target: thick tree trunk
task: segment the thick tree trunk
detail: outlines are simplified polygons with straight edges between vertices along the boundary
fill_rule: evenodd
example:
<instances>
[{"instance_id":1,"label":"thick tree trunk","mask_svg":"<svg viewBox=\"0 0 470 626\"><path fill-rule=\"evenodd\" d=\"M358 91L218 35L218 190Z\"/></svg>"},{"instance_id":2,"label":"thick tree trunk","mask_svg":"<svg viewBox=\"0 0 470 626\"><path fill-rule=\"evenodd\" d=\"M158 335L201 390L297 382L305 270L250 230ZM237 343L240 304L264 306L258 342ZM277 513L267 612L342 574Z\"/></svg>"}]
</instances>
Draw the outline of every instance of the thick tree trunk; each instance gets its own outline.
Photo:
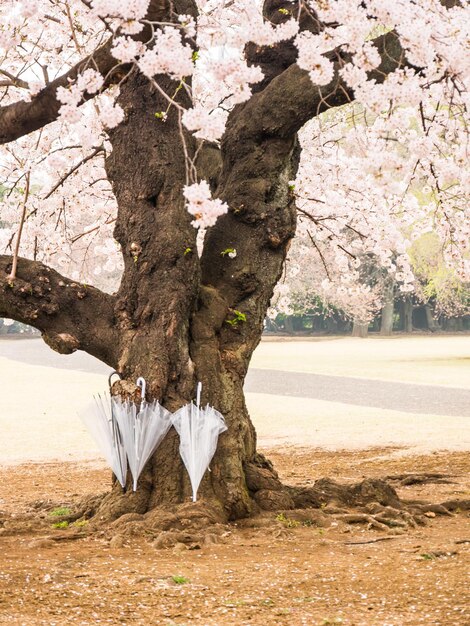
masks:
<instances>
[{"instance_id":1,"label":"thick tree trunk","mask_svg":"<svg viewBox=\"0 0 470 626\"><path fill-rule=\"evenodd\" d=\"M207 233L202 258L196 253L196 232L185 209L182 188L194 179L193 160L198 150L195 139L184 131L177 111L144 76L132 71L120 85L120 103L125 112L125 121L109 133L113 149L105 164L118 204L115 236L121 245L125 265L121 286L115 297L69 280L42 264L21 259L15 281L8 280L11 257L0 256L0 314L37 327L49 345L59 352L87 351L114 367L124 379L113 388L114 392L134 394L136 377L146 377L149 398L157 398L172 412L194 398L197 380L203 383L202 404L208 402L224 414L228 429L220 438L210 472L204 476L199 493L213 519L236 519L260 508L290 508L308 503L316 507L326 503L328 491L338 503L338 486L323 484L316 490L296 490L283 487L269 462L256 452L256 435L244 402L243 384L252 354L261 337L264 318L296 227L295 206L289 183L295 177L299 153L296 134L308 120L326 110L349 102L354 94L337 73L346 59L341 55L335 57L335 76L327 86L314 86L306 72L295 65L295 49L288 42L273 49L250 46L253 61L262 65L265 76L248 102L236 107L230 114L221 149L212 148L220 163L210 162L205 176L201 167L198 172L210 181L215 192L230 208ZM128 513L149 513L185 503L190 497L189 479L179 456L179 437L172 429L144 470L137 492L123 492L117 482L96 511L99 520L110 520ZM0 108L0 143L9 141L56 119L59 108L55 90L89 63L85 62L49 85L37 98ZM379 82L406 61L396 34L390 31L373 42L382 56L381 65L369 75ZM153 22L167 22L198 11L194 0L150 0L148 19ZM158 85L186 108L192 107L184 86L159 75ZM94 56L94 67L106 74L113 61L107 44ZM279 9L286 3L266 1L265 14L275 22L291 17ZM317 32L319 26L310 9L302 8L301 26ZM385 495L373 496L385 505L396 502L396 494L387 487ZM356 324L352 335L367 336L367 324ZM154 116L159 111L169 111L165 123ZM228 248L237 249L235 259L222 254ZM122 80L119 71L108 80ZM361 488L352 490L363 501Z\"/></svg>"},{"instance_id":2,"label":"thick tree trunk","mask_svg":"<svg viewBox=\"0 0 470 626\"><path fill-rule=\"evenodd\" d=\"M364 323L354 320L353 324L352 333L352 337L365 338L367 338L368 334L368 328L369 324L368 323Z\"/></svg>"},{"instance_id":3,"label":"thick tree trunk","mask_svg":"<svg viewBox=\"0 0 470 626\"><path fill-rule=\"evenodd\" d=\"M200 291L200 269L196 246L196 233L183 202L182 189L186 182L186 163L180 136L176 131L178 124L177 113L172 109L166 123L156 121L154 113L167 107L159 92L152 92L145 77L133 75L121 89L120 102L127 114L126 121L111 133L113 152L105 164L119 205L115 234L123 249L125 269L116 304L116 324L119 334L119 358L115 367L124 379L134 382L139 375L146 378L149 397L158 398L171 412L193 399L197 380L204 381L203 402L208 401L227 414L224 382L220 372L207 372L208 368L214 369L213 364L192 355L190 325L200 307L207 306L222 324L228 312L225 305L214 311L212 293ZM100 514L111 518L130 512L145 512L157 506L174 504L184 501L189 494L189 482L178 453L178 437L173 429L157 451L139 486L139 492L122 494L117 486L101 506ZM237 492L231 499L243 499L241 476L232 469L225 479L217 469L202 485L200 493L210 499L228 500L223 491ZM240 467L245 458L245 447L241 437L236 450L230 450L230 459L235 458ZM169 79L159 79L167 93L176 91ZM232 391L238 403L236 414L244 417L241 396ZM186 137L188 149L192 149L191 139ZM226 515L234 515L229 506Z\"/></svg>"},{"instance_id":4,"label":"thick tree trunk","mask_svg":"<svg viewBox=\"0 0 470 626\"><path fill-rule=\"evenodd\" d=\"M380 335L384 336L388 336L392 334L393 330L394 299L394 286L393 281L388 281L385 287L384 300L384 304L382 308L381 314L380 331Z\"/></svg>"},{"instance_id":5,"label":"thick tree trunk","mask_svg":"<svg viewBox=\"0 0 470 626\"><path fill-rule=\"evenodd\" d=\"M445 325L445 329L446 331L457 332L462 331L464 330L463 319L463 318L452 317L450 318L446 318Z\"/></svg>"},{"instance_id":6,"label":"thick tree trunk","mask_svg":"<svg viewBox=\"0 0 470 626\"><path fill-rule=\"evenodd\" d=\"M255 477L264 472L264 483L281 492L282 487L273 471L262 467L264 462L256 453L256 435L244 402L243 385L251 356L260 339L265 315L275 284L279 280L290 240L295 232L295 205L287 184L295 175L298 160L295 134L264 136L251 127L258 121L242 105L232 112L225 135L220 172L210 176L219 194L231 208L208 232L200 261L196 249L196 232L184 205L182 191L187 179L188 162L182 145L177 110L170 108L166 122L156 121L154 112L167 109L167 103L142 75L133 74L121 87L120 103L126 113L126 120L109 134L113 151L105 164L119 207L114 237L122 244L125 266L122 284L116 297L114 326L117 333L117 359L114 366L124 379L134 382L139 375L147 379L149 395L173 411L193 399L197 380L203 383L202 403L208 402L224 415L228 429L219 439L218 450L200 488L199 495L214 506L225 520L249 515L265 495L255 496L263 485ZM172 429L141 478L138 491L123 494L118 484L104 500L97 514L108 520L130 512L144 513L157 507L169 507L186 501L190 495L189 481L178 452L179 440ZM159 77L160 86L169 94L178 91L168 78ZM185 135L186 154L195 153L194 139ZM238 252L234 259L220 253L231 247ZM290 500L281 493L275 500L289 504ZM246 321L236 321L236 311L242 311ZM177 94L186 106L184 89Z\"/></svg>"},{"instance_id":7,"label":"thick tree trunk","mask_svg":"<svg viewBox=\"0 0 470 626\"><path fill-rule=\"evenodd\" d=\"M431 332L435 332L441 329L438 322L435 318L431 307L428 303L424 307L426 318L428 328Z\"/></svg>"},{"instance_id":8,"label":"thick tree trunk","mask_svg":"<svg viewBox=\"0 0 470 626\"><path fill-rule=\"evenodd\" d=\"M413 305L410 297L406 297L403 302L402 307L402 323L403 331L410 334L413 330Z\"/></svg>"}]
</instances>

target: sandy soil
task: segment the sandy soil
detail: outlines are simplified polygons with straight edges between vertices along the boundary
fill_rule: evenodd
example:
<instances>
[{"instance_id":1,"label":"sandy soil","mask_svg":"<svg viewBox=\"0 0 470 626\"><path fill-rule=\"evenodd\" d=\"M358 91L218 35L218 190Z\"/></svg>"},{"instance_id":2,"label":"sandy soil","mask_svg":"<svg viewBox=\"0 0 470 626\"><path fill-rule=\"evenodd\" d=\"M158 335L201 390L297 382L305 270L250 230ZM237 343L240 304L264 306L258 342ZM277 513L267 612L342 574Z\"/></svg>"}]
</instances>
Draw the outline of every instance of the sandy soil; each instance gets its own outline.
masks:
<instances>
[{"instance_id":1,"label":"sandy soil","mask_svg":"<svg viewBox=\"0 0 470 626\"><path fill-rule=\"evenodd\" d=\"M470 334L442 335L437 336L423 335L398 335L391 337L372 336L366 339L347 337L285 338L280 339L272 337L265 338L255 352L251 364L255 368L276 369L342 376L346 376L466 388L470 389Z\"/></svg>"},{"instance_id":2,"label":"sandy soil","mask_svg":"<svg viewBox=\"0 0 470 626\"><path fill-rule=\"evenodd\" d=\"M272 514L255 527L242 523L226 526L221 541L213 544L209 533L204 543L192 550L181 544L171 549L157 549L155 545L139 538L117 541L102 535L80 538L85 528L54 529L53 509L59 506L72 506L84 495L108 488L110 472L93 462L83 463L21 465L0 470L0 624L40 626L113 624L117 625L200 626L324 626L338 623L350 626L467 626L470 622L469 605L470 541L468 513L431 518L428 525L396 535L355 526L295 527ZM450 474L450 483L401 488L401 497L442 501L451 497L468 498L470 486L464 481L470 467L468 455L460 453L394 458L384 449L335 453L295 447L264 450L281 471L282 478L291 483L305 483L325 474L344 481L370 476L387 476L409 472L436 472Z\"/></svg>"},{"instance_id":3,"label":"sandy soil","mask_svg":"<svg viewBox=\"0 0 470 626\"><path fill-rule=\"evenodd\" d=\"M269 446L291 444L312 446L331 450L354 449L362 449L374 446L406 448L407 453L424 453L436 450L470 450L470 418L464 417L417 414L310 399L250 393L247 397L247 404L258 434L261 445Z\"/></svg>"},{"instance_id":4,"label":"sandy soil","mask_svg":"<svg viewBox=\"0 0 470 626\"><path fill-rule=\"evenodd\" d=\"M468 511L447 517L431 516L426 527L385 533L359 525L301 526L271 514L256 522L227 525L218 540L209 528L201 545L159 549L153 539L126 538L110 531L88 536L86 525L55 529L57 507L74 507L84 496L109 490L110 476L77 415L95 393L106 387L106 376L93 369L78 372L5 357L0 343L0 378L3 382L0 410L0 623L21 626L91 626L105 624L136 626L325 626L338 623L350 626L466 626L470 625L470 529ZM248 400L263 451L275 464L285 482L306 485L325 475L344 482L409 473L445 473L449 481L399 488L400 497L438 502L470 498L468 445L464 439L469 419L409 414L314 400L250 393ZM468 338L428 338L356 341L342 338L314 341L263 343L255 356L254 366L350 376L377 377L378 372L389 380L407 380L468 388ZM417 356L418 367L408 360L412 349Z\"/></svg>"}]
</instances>

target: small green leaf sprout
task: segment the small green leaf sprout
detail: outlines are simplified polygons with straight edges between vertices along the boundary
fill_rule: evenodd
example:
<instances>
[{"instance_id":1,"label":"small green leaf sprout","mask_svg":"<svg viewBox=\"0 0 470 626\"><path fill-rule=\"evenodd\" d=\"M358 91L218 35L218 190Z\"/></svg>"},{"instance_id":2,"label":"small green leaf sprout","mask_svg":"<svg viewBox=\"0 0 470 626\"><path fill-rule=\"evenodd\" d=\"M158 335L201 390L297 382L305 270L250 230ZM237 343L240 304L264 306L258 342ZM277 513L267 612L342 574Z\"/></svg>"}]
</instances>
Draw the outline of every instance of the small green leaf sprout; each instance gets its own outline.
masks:
<instances>
[{"instance_id":1,"label":"small green leaf sprout","mask_svg":"<svg viewBox=\"0 0 470 626\"><path fill-rule=\"evenodd\" d=\"M275 519L279 522L283 524L286 528L296 528L300 526L301 524L299 521L287 518L282 512L281 514L277 515Z\"/></svg>"},{"instance_id":2,"label":"small green leaf sprout","mask_svg":"<svg viewBox=\"0 0 470 626\"><path fill-rule=\"evenodd\" d=\"M78 520L71 524L75 527L82 528L84 527L89 523L88 520Z\"/></svg>"},{"instance_id":3,"label":"small green leaf sprout","mask_svg":"<svg viewBox=\"0 0 470 626\"><path fill-rule=\"evenodd\" d=\"M225 322L233 327L236 327L239 323L244 322L246 322L246 314L243 313L235 309L230 309L230 313L234 316L232 319L227 319Z\"/></svg>"},{"instance_id":4,"label":"small green leaf sprout","mask_svg":"<svg viewBox=\"0 0 470 626\"><path fill-rule=\"evenodd\" d=\"M235 248L227 248L220 253L223 257L227 256L230 258L235 258L237 254L237 252Z\"/></svg>"},{"instance_id":5,"label":"small green leaf sprout","mask_svg":"<svg viewBox=\"0 0 470 626\"><path fill-rule=\"evenodd\" d=\"M183 87L185 83L184 78L178 85L175 90L165 111L158 111L154 114L156 118L162 120L160 121L165 122L168 116L169 111L172 105L173 104L178 93Z\"/></svg>"},{"instance_id":6,"label":"small green leaf sprout","mask_svg":"<svg viewBox=\"0 0 470 626\"><path fill-rule=\"evenodd\" d=\"M176 575L172 576L172 579L175 584L185 584L191 582L186 577L179 575Z\"/></svg>"},{"instance_id":7,"label":"small green leaf sprout","mask_svg":"<svg viewBox=\"0 0 470 626\"><path fill-rule=\"evenodd\" d=\"M67 521L62 521L52 524L52 527L55 529L65 529L69 527L69 522Z\"/></svg>"},{"instance_id":8,"label":"small green leaf sprout","mask_svg":"<svg viewBox=\"0 0 470 626\"><path fill-rule=\"evenodd\" d=\"M58 516L58 517L71 514L71 509L67 507L63 506L65 507L58 507L52 510L49 514L52 516Z\"/></svg>"}]
</instances>

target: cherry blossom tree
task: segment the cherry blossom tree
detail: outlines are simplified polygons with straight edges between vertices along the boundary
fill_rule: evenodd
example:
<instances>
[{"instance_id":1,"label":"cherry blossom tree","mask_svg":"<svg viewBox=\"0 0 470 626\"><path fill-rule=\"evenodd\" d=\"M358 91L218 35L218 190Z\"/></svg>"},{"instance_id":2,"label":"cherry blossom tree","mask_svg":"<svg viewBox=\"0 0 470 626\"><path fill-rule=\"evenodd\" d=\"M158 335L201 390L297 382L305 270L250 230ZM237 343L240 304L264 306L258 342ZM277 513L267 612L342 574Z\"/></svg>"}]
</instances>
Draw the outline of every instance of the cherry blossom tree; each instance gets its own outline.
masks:
<instances>
[{"instance_id":1,"label":"cherry blossom tree","mask_svg":"<svg viewBox=\"0 0 470 626\"><path fill-rule=\"evenodd\" d=\"M298 210L320 259L331 253L345 276L360 272L361 260L371 253L392 271L405 292L410 284L409 262L398 233L397 218L413 233L434 230L442 243L443 255L463 277L470 270L466 251L470 230L465 197L470 177L462 168L468 155L468 7L452 0L311 0L131 0L3 0L0 9L0 181L7 190L1 204L0 315L37 327L48 345L62 354L82 349L116 369L125 380L113 390L132 393L137 376L146 377L150 395L174 411L194 396L196 380L203 381L204 398L224 414L228 426L200 492L224 519L236 519L258 508L294 507L314 496L283 487L270 463L256 451L256 434L244 404L243 384L251 356L260 339L263 322L296 230ZM179 456L177 434L172 430L148 466L137 493L122 494L117 485L99 506L103 520L183 502L190 490ZM122 272L116 294L97 288ZM423 186L425 203L416 197Z\"/></svg>"},{"instance_id":2,"label":"cherry blossom tree","mask_svg":"<svg viewBox=\"0 0 470 626\"><path fill-rule=\"evenodd\" d=\"M414 242L410 252L416 281L415 292L419 300L424 304L429 328L434 331L439 327L436 318L442 316L448 318L464 316L470 314L470 284L462 280L455 271L444 262L440 241L434 233L426 233Z\"/></svg>"}]
</instances>

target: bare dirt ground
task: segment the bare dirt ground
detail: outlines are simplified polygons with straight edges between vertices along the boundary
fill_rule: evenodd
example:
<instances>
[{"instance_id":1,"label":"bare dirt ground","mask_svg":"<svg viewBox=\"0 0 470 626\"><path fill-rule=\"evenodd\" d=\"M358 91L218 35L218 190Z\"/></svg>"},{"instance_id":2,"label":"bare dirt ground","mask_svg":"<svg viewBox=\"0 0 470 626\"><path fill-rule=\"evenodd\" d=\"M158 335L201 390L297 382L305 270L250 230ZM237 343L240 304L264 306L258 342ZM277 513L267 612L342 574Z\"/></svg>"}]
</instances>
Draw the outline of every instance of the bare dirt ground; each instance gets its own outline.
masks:
<instances>
[{"instance_id":1,"label":"bare dirt ground","mask_svg":"<svg viewBox=\"0 0 470 626\"><path fill-rule=\"evenodd\" d=\"M204 531L200 543L179 541L174 547L161 549L159 536L124 536L117 527L91 533L87 522L62 527L55 513L74 508L84 497L110 489L110 474L77 416L94 394L106 388L106 370L83 353L65 357L48 352L40 340L0 341L0 436L0 625L33 626L92 626L96 624L176 626L327 626L333 624L361 626L470 626L470 518L466 509L448 516L428 514L426 526L381 530L332 518L328 523L299 523L293 513L269 514L257 519ZM387 477L403 499L439 502L470 499L469 420L462 415L422 414L309 398L250 392L247 399L263 452L273 461L283 481L293 485L311 484L324 476L343 482ZM470 336L354 340L350 338L317 338L309 340L263 341L253 358L253 367L331 376L361 378L469 389ZM433 473L446 475L431 483L402 486L392 477Z\"/></svg>"},{"instance_id":2,"label":"bare dirt ground","mask_svg":"<svg viewBox=\"0 0 470 626\"><path fill-rule=\"evenodd\" d=\"M412 626L416 624L456 626L470 625L470 528L468 511L448 517L429 515L428 524L414 529L383 532L362 526L333 522L330 526L300 525L286 515L278 519L274 513L256 521L225 526L217 538L209 529L200 545L176 544L175 548L159 549L154 538L124 538L111 532L87 535L86 524L54 529L57 507L72 507L84 496L109 489L110 473L99 461L29 464L0 467L0 624L35 626L115 624L120 625L209 625L315 626L337 624L361 626ZM346 483L364 478L426 473L446 474L446 481L397 488L401 498L435 501L469 498L469 455L463 452L438 452L421 456L397 455L394 449L376 449L333 452L293 446L263 450L276 465L283 480L291 484L305 484L325 475Z\"/></svg>"}]
</instances>

